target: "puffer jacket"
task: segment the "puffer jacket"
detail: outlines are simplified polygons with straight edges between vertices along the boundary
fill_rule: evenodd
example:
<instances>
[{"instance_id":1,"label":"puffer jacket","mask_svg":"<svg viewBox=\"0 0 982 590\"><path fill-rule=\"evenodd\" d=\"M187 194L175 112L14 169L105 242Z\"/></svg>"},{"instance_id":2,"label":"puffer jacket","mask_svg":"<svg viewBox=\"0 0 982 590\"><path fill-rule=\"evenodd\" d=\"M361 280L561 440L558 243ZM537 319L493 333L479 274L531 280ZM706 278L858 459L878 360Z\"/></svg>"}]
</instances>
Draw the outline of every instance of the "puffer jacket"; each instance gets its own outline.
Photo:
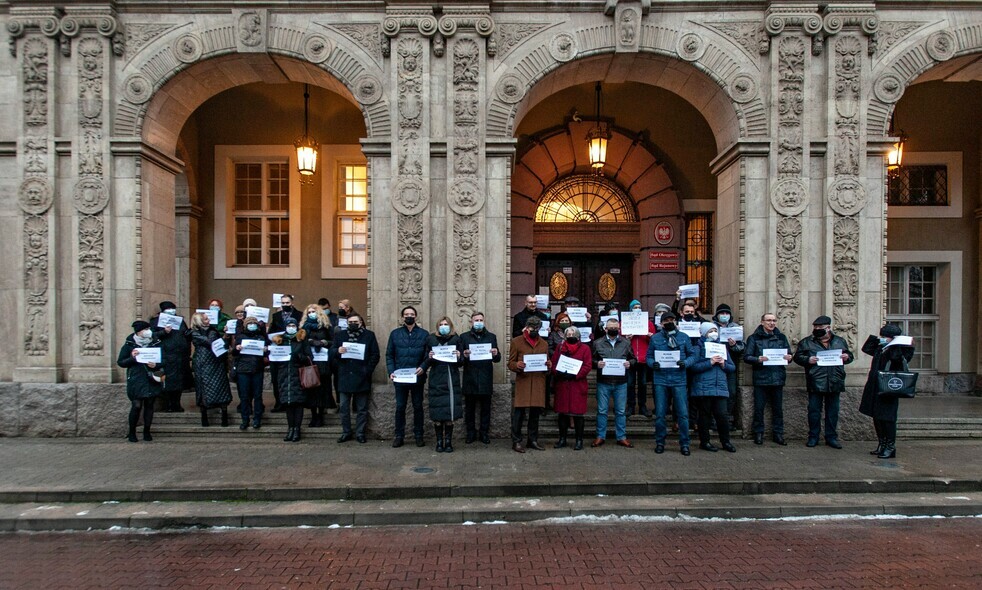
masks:
<instances>
[{"instance_id":1,"label":"puffer jacket","mask_svg":"<svg viewBox=\"0 0 982 590\"><path fill-rule=\"evenodd\" d=\"M126 339L119 353L117 365L127 370L127 396L130 401L154 398L162 393L162 385L151 377L151 371L146 365L139 363L132 355L132 351L138 347L131 333ZM146 348L160 347L160 342L154 338Z\"/></svg>"},{"instance_id":2,"label":"puffer jacket","mask_svg":"<svg viewBox=\"0 0 982 590\"><path fill-rule=\"evenodd\" d=\"M426 358L426 344L429 333L420 326L416 325L412 331L401 325L390 333L386 349L386 367L389 375L393 374L397 369L420 368ZM425 381L425 373L419 377Z\"/></svg>"},{"instance_id":3,"label":"puffer jacket","mask_svg":"<svg viewBox=\"0 0 982 590\"><path fill-rule=\"evenodd\" d=\"M747 340L744 356L744 361L753 367L753 384L757 386L784 386L786 379L786 366L780 365L763 365L758 358L763 355L763 349L786 349L790 352L790 345L786 336L776 328L769 335L760 324L755 331Z\"/></svg>"},{"instance_id":4,"label":"puffer jacket","mask_svg":"<svg viewBox=\"0 0 982 590\"><path fill-rule=\"evenodd\" d=\"M191 387L193 383L190 363L191 351L190 339L187 335L188 326L183 320L180 329L172 329L170 333L159 327L159 314L149 319L154 339L159 340L162 351L163 369L166 376L163 387L163 391L168 392L182 391Z\"/></svg>"},{"instance_id":5,"label":"puffer jacket","mask_svg":"<svg viewBox=\"0 0 982 590\"><path fill-rule=\"evenodd\" d=\"M426 342L426 357L421 367L429 373L428 399L430 416L432 421L444 421L457 420L463 416L463 401L460 378L460 358L457 362L451 363L441 361L428 357L431 350L437 346L453 346L460 352L460 337L455 334L444 336L430 333Z\"/></svg>"},{"instance_id":6,"label":"puffer jacket","mask_svg":"<svg viewBox=\"0 0 982 590\"><path fill-rule=\"evenodd\" d=\"M306 332L300 328L294 338L287 338L282 334L274 336L271 340L272 344L282 346L290 346L291 350L290 360L272 362L277 368L276 376L280 395L279 401L284 405L299 404L305 403L307 399L306 391L301 386L299 373L301 366L309 366L311 362L309 346L306 340Z\"/></svg>"},{"instance_id":7,"label":"puffer jacket","mask_svg":"<svg viewBox=\"0 0 982 590\"><path fill-rule=\"evenodd\" d=\"M847 342L842 338L833 334L828 347L823 346L814 336L808 336L800 341L794 354L793 361L805 369L807 390L811 393L842 393L845 389L845 383L846 373L844 365L835 366L821 366L809 364L809 358L816 355L817 351L838 349L849 356L843 364L853 363L854 357L848 346Z\"/></svg>"},{"instance_id":8,"label":"puffer jacket","mask_svg":"<svg viewBox=\"0 0 982 590\"><path fill-rule=\"evenodd\" d=\"M597 370L597 379L598 383L620 384L627 383L627 376L619 376L603 375L603 371L598 366L599 361L612 362L618 362L629 361L631 367L636 366L637 360L632 350L630 341L624 337L619 335L612 344L606 336L593 341L593 365Z\"/></svg>"},{"instance_id":9,"label":"puffer jacket","mask_svg":"<svg viewBox=\"0 0 982 590\"><path fill-rule=\"evenodd\" d=\"M646 358L647 365L652 368L653 384L663 386L687 386L687 370L695 361L696 350L692 347L690 338L678 330L671 336L667 335L664 330L659 330L650 340ZM686 364L682 369L676 366L655 368L655 351L672 351L677 349L680 353L680 360ZM675 344L671 345L673 339Z\"/></svg>"},{"instance_id":10,"label":"puffer jacket","mask_svg":"<svg viewBox=\"0 0 982 590\"><path fill-rule=\"evenodd\" d=\"M727 381L727 374L733 372L737 369L727 352L723 367L712 364L711 359L705 357L705 348L706 340L703 336L699 341L696 351L696 359L691 366L690 370L693 375L692 388L689 392L692 397L729 397L729 392Z\"/></svg>"}]
</instances>

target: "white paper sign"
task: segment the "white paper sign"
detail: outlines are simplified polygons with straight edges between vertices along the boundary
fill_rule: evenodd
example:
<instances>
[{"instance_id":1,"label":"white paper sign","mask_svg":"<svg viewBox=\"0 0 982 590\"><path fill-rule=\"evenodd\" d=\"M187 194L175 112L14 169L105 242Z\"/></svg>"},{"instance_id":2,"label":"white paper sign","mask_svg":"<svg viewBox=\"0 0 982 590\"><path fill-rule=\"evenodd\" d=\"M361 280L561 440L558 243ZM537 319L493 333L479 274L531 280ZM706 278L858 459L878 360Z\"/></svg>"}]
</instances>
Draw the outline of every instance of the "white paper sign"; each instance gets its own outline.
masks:
<instances>
[{"instance_id":1,"label":"white paper sign","mask_svg":"<svg viewBox=\"0 0 982 590\"><path fill-rule=\"evenodd\" d=\"M162 361L162 352L160 348L156 347L150 347L146 348L135 348L137 354L136 359L138 363L143 364L154 363L159 365Z\"/></svg>"},{"instance_id":2,"label":"white paper sign","mask_svg":"<svg viewBox=\"0 0 982 590\"><path fill-rule=\"evenodd\" d=\"M683 300L687 298L699 298L699 283L693 284L681 285L678 289L679 293L679 297Z\"/></svg>"},{"instance_id":3,"label":"white paper sign","mask_svg":"<svg viewBox=\"0 0 982 590\"><path fill-rule=\"evenodd\" d=\"M825 350L817 351L815 356L818 358L817 366L841 366L844 364L841 357L842 353L842 349L833 349L831 350Z\"/></svg>"},{"instance_id":4,"label":"white paper sign","mask_svg":"<svg viewBox=\"0 0 982 590\"><path fill-rule=\"evenodd\" d=\"M291 347L288 345L271 345L269 348L269 360L272 362L285 362L290 360L291 354Z\"/></svg>"},{"instance_id":5,"label":"white paper sign","mask_svg":"<svg viewBox=\"0 0 982 590\"><path fill-rule=\"evenodd\" d=\"M213 341L211 345L211 349L213 353L216 357L220 357L228 352L227 348L223 339L220 338Z\"/></svg>"},{"instance_id":6,"label":"white paper sign","mask_svg":"<svg viewBox=\"0 0 982 590\"><path fill-rule=\"evenodd\" d=\"M250 306L246 311L246 316L256 318L258 322L264 323L268 323L270 310L271 309L267 308L256 306Z\"/></svg>"},{"instance_id":7,"label":"white paper sign","mask_svg":"<svg viewBox=\"0 0 982 590\"><path fill-rule=\"evenodd\" d=\"M227 321L225 329L225 333L229 334L233 334L237 331L238 321L237 319L231 319Z\"/></svg>"},{"instance_id":8,"label":"white paper sign","mask_svg":"<svg viewBox=\"0 0 982 590\"><path fill-rule=\"evenodd\" d=\"M169 327L175 330L180 329L183 322L183 317L181 316L166 314L161 313L158 319L158 327L162 329Z\"/></svg>"},{"instance_id":9,"label":"white paper sign","mask_svg":"<svg viewBox=\"0 0 982 590\"><path fill-rule=\"evenodd\" d=\"M566 312L570 318L571 322L576 323L584 323L588 321L586 316L587 314L587 307L567 307Z\"/></svg>"},{"instance_id":10,"label":"white paper sign","mask_svg":"<svg viewBox=\"0 0 982 590\"><path fill-rule=\"evenodd\" d=\"M659 313L654 316L654 320L653 321L656 328L660 328L661 324L662 313Z\"/></svg>"},{"instance_id":11,"label":"white paper sign","mask_svg":"<svg viewBox=\"0 0 982 590\"><path fill-rule=\"evenodd\" d=\"M271 309L280 308L282 304L281 300L284 294L274 293L272 297L272 302Z\"/></svg>"},{"instance_id":12,"label":"white paper sign","mask_svg":"<svg viewBox=\"0 0 982 590\"><path fill-rule=\"evenodd\" d=\"M525 373L534 372L543 372L547 371L546 362L547 358L547 354L528 354L523 356L523 360L526 366L524 370Z\"/></svg>"},{"instance_id":13,"label":"white paper sign","mask_svg":"<svg viewBox=\"0 0 982 590\"><path fill-rule=\"evenodd\" d=\"M417 378L416 369L412 368L396 369L393 374L394 375L393 382L403 384L413 384L417 383Z\"/></svg>"},{"instance_id":14,"label":"white paper sign","mask_svg":"<svg viewBox=\"0 0 982 590\"><path fill-rule=\"evenodd\" d=\"M680 359L680 350L666 351L655 350L654 353L654 360L659 364L662 369L677 369L677 363Z\"/></svg>"},{"instance_id":15,"label":"white paper sign","mask_svg":"<svg viewBox=\"0 0 982 590\"><path fill-rule=\"evenodd\" d=\"M326 347L321 347L319 353L316 348L312 350L312 357L313 361L318 362L328 362L329 358L329 349Z\"/></svg>"},{"instance_id":16,"label":"white paper sign","mask_svg":"<svg viewBox=\"0 0 982 590\"><path fill-rule=\"evenodd\" d=\"M607 321L610 319L619 320L618 314L614 314L601 316L599 322L599 326L601 329L605 329Z\"/></svg>"},{"instance_id":17,"label":"white paper sign","mask_svg":"<svg viewBox=\"0 0 982 590\"><path fill-rule=\"evenodd\" d=\"M267 333L267 338L271 340L275 337L278 336L285 334L285 332L281 331L277 332Z\"/></svg>"},{"instance_id":18,"label":"white paper sign","mask_svg":"<svg viewBox=\"0 0 982 590\"><path fill-rule=\"evenodd\" d=\"M351 342L344 342L342 345L347 351L340 356L343 358L349 359L364 360L365 358L366 345L361 343Z\"/></svg>"},{"instance_id":19,"label":"white paper sign","mask_svg":"<svg viewBox=\"0 0 982 590\"><path fill-rule=\"evenodd\" d=\"M592 328L588 327L579 327L578 329L580 333L580 342L592 342Z\"/></svg>"},{"instance_id":20,"label":"white paper sign","mask_svg":"<svg viewBox=\"0 0 982 590\"><path fill-rule=\"evenodd\" d=\"M884 346L884 348L897 345L909 346L913 346L913 336L902 335L894 337L894 338Z\"/></svg>"},{"instance_id":21,"label":"white paper sign","mask_svg":"<svg viewBox=\"0 0 982 590\"><path fill-rule=\"evenodd\" d=\"M549 336L550 328L550 321L542 320L540 328L538 332L539 336L546 338Z\"/></svg>"},{"instance_id":22,"label":"white paper sign","mask_svg":"<svg viewBox=\"0 0 982 590\"><path fill-rule=\"evenodd\" d=\"M605 376L622 376L626 375L626 368L624 365L625 361L622 359L605 359L604 366L601 370L601 374Z\"/></svg>"},{"instance_id":23,"label":"white paper sign","mask_svg":"<svg viewBox=\"0 0 982 590\"><path fill-rule=\"evenodd\" d=\"M240 344L241 348L240 353L245 355L262 356L264 352L263 349L265 345L262 340L250 339L243 339Z\"/></svg>"},{"instance_id":24,"label":"white paper sign","mask_svg":"<svg viewBox=\"0 0 982 590\"><path fill-rule=\"evenodd\" d=\"M556 366L556 371L562 373L573 375L577 375L582 367L583 361L581 360L572 358L565 355L561 355Z\"/></svg>"},{"instance_id":25,"label":"white paper sign","mask_svg":"<svg viewBox=\"0 0 982 590\"><path fill-rule=\"evenodd\" d=\"M457 359L455 353L457 349L452 345L447 345L443 346L435 346L431 349L434 354L433 359L437 361L452 363L456 363Z\"/></svg>"},{"instance_id":26,"label":"white paper sign","mask_svg":"<svg viewBox=\"0 0 982 590\"><path fill-rule=\"evenodd\" d=\"M697 321L680 321L678 324L678 330L692 338L697 338L701 336L699 329L701 323Z\"/></svg>"},{"instance_id":27,"label":"white paper sign","mask_svg":"<svg viewBox=\"0 0 982 590\"><path fill-rule=\"evenodd\" d=\"M470 344L468 348L470 352L469 359L471 361L481 361L492 360L493 358L491 351L492 346L491 343L480 343L476 344Z\"/></svg>"},{"instance_id":28,"label":"white paper sign","mask_svg":"<svg viewBox=\"0 0 982 590\"><path fill-rule=\"evenodd\" d=\"M211 325L217 327L219 322L217 310L213 310L209 308L210 309L196 309L194 313L200 313L206 315L209 319Z\"/></svg>"},{"instance_id":29,"label":"white paper sign","mask_svg":"<svg viewBox=\"0 0 982 590\"><path fill-rule=\"evenodd\" d=\"M727 355L726 345L713 342L704 342L705 354L705 358L711 358L715 356L720 356L726 359Z\"/></svg>"},{"instance_id":30,"label":"white paper sign","mask_svg":"<svg viewBox=\"0 0 982 590\"><path fill-rule=\"evenodd\" d=\"M536 295L536 309L541 310L545 310L549 308L549 295Z\"/></svg>"},{"instance_id":31,"label":"white paper sign","mask_svg":"<svg viewBox=\"0 0 982 590\"><path fill-rule=\"evenodd\" d=\"M338 318L338 326L337 324L338 329L343 330L347 330L348 326L348 320L345 318Z\"/></svg>"},{"instance_id":32,"label":"white paper sign","mask_svg":"<svg viewBox=\"0 0 982 590\"><path fill-rule=\"evenodd\" d=\"M743 327L741 326L734 326L732 327L723 327L719 328L720 340L726 342L731 338L738 342L743 341L744 336Z\"/></svg>"},{"instance_id":33,"label":"white paper sign","mask_svg":"<svg viewBox=\"0 0 982 590\"><path fill-rule=\"evenodd\" d=\"M787 349L763 349L762 355L769 359L762 364L768 366L784 366L788 365L788 361L783 358L788 352Z\"/></svg>"},{"instance_id":34,"label":"white paper sign","mask_svg":"<svg viewBox=\"0 0 982 590\"><path fill-rule=\"evenodd\" d=\"M648 335L648 325L649 321L647 311L635 311L625 312L621 314L621 333L626 336L637 335Z\"/></svg>"}]
</instances>

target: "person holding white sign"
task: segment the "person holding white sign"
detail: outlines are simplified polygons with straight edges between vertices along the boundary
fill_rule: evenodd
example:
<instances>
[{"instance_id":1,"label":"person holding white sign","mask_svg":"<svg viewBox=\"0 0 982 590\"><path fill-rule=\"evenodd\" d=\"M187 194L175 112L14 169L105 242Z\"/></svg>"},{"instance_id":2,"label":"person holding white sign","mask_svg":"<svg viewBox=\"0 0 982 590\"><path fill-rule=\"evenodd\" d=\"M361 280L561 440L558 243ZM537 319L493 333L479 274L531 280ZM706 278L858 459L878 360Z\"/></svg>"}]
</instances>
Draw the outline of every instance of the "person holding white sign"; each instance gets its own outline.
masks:
<instances>
[{"instance_id":1,"label":"person holding white sign","mask_svg":"<svg viewBox=\"0 0 982 590\"><path fill-rule=\"evenodd\" d=\"M527 371L524 359L526 355L548 355L548 345L545 339L539 337L538 332L541 327L541 320L538 316L532 315L527 319L522 333L511 341L508 363L508 369L516 374L513 402L512 431L513 451L521 453L526 453L526 447L522 445L522 425L528 412L528 437L525 446L535 450L546 450L538 442L539 417L545 403L547 372ZM551 360L546 360L547 369L551 368Z\"/></svg>"},{"instance_id":2,"label":"person holding white sign","mask_svg":"<svg viewBox=\"0 0 982 590\"><path fill-rule=\"evenodd\" d=\"M777 327L777 315L768 312L761 315L761 323L747 340L744 355L744 361L753 367L754 405L753 428L755 444L762 445L764 437L764 411L767 404L771 405L772 421L772 437L776 444L785 446L783 408L783 389L786 379L786 363L792 359L792 355L785 352L779 359L771 359L764 354L764 350L789 350L788 338ZM784 360L780 365L768 364L769 360Z\"/></svg>"},{"instance_id":3,"label":"person holding white sign","mask_svg":"<svg viewBox=\"0 0 982 590\"><path fill-rule=\"evenodd\" d=\"M879 336L870 335L864 343L861 350L872 358L859 409L861 413L872 418L879 443L875 451L870 453L881 459L892 459L896 457L896 433L899 405L899 398L893 395L882 395L879 385L879 374L884 371L893 372L908 372L908 362L912 359L915 350L910 337L903 337L901 327L892 323L886 323L879 331Z\"/></svg>"},{"instance_id":4,"label":"person holding white sign","mask_svg":"<svg viewBox=\"0 0 982 590\"><path fill-rule=\"evenodd\" d=\"M139 348L159 348L160 342L155 339L149 322L138 320L132 323L133 332L125 340L120 350L117 361L118 366L126 369L126 393L131 405L128 418L128 442L137 443L136 429L141 413L143 417L143 441L153 441L150 430L153 419L156 398L162 392L160 366L152 362L142 364L137 360Z\"/></svg>"},{"instance_id":5,"label":"person holding white sign","mask_svg":"<svg viewBox=\"0 0 982 590\"><path fill-rule=\"evenodd\" d=\"M219 332L224 334L226 330L226 324L232 318L223 311L224 304L221 299L213 298L209 302L209 309L214 315L217 320L212 322L212 324Z\"/></svg>"},{"instance_id":6,"label":"person holding white sign","mask_svg":"<svg viewBox=\"0 0 982 590\"><path fill-rule=\"evenodd\" d=\"M234 338L231 354L233 360L232 371L235 377L240 402L239 409L242 420L239 430L247 430L251 417L253 429L260 429L265 408L262 397L265 365L265 332L256 318L249 317L242 320L242 326Z\"/></svg>"},{"instance_id":7,"label":"person holding white sign","mask_svg":"<svg viewBox=\"0 0 982 590\"><path fill-rule=\"evenodd\" d=\"M272 367L276 367L276 376L280 393L280 402L286 414L288 425L288 430L283 442L299 442L301 438L301 429L304 407L307 397L307 391L301 386L300 373L301 367L310 366L312 362L309 344L307 340L307 333L299 327L298 321L290 315L285 321L283 333L271 337L271 343L276 346L289 347L289 355L285 361L275 361L271 358L271 373L273 372Z\"/></svg>"},{"instance_id":8,"label":"person holding white sign","mask_svg":"<svg viewBox=\"0 0 982 590\"><path fill-rule=\"evenodd\" d=\"M425 419L423 406L426 377L422 366L427 354L426 345L429 334L417 321L417 309L412 306L405 306L401 312L401 325L390 332L385 355L387 371L394 385L395 395L394 435L392 448L403 447L405 432L407 407L411 401L413 409L413 432L417 448L425 446L424 435L424 423ZM396 382L395 377L398 370L411 370L419 377L412 383L404 383Z\"/></svg>"},{"instance_id":9,"label":"person holding white sign","mask_svg":"<svg viewBox=\"0 0 982 590\"><path fill-rule=\"evenodd\" d=\"M356 412L355 439L362 444L367 442L365 430L367 424L368 408L372 382L372 374L381 359L380 349L375 334L364 327L363 318L356 313L349 313L347 317L347 330L336 330L334 347L338 353L335 358L338 369L338 383L340 414L342 426L342 434L336 442L343 443L352 440L351 413L352 404ZM346 354L348 350L346 343L359 344L365 353L359 358L349 358Z\"/></svg>"},{"instance_id":10,"label":"person holding white sign","mask_svg":"<svg viewBox=\"0 0 982 590\"><path fill-rule=\"evenodd\" d=\"M490 426L493 392L494 363L500 363L501 357L496 335L487 330L484 312L474 312L470 319L471 330L460 335L463 363L462 389L464 397L464 416L466 432L465 444L473 443L479 437L483 444L490 444ZM480 418L479 427L476 421L478 406L480 410Z\"/></svg>"},{"instance_id":11,"label":"person holding white sign","mask_svg":"<svg viewBox=\"0 0 982 590\"><path fill-rule=\"evenodd\" d=\"M215 355L215 342L220 340L224 345L223 335L212 325L208 314L198 312L191 316L191 338L194 349L192 359L192 367L194 375L196 402L201 414L201 426L209 427L208 410L218 408L221 412L221 425L226 428L229 424L228 407L232 400L228 374L227 351L222 346L220 356Z\"/></svg>"},{"instance_id":12,"label":"person holding white sign","mask_svg":"<svg viewBox=\"0 0 982 590\"><path fill-rule=\"evenodd\" d=\"M645 313L644 323L647 331L631 336L631 342L632 350L639 361L630 370L628 376L628 386L626 417L630 418L635 413L643 414L647 418L652 418L652 411L647 407L648 387L650 380L650 370L645 363L640 361L645 358L650 341L656 330L654 323L650 321ZM632 300L628 306L632 313L643 313L639 300Z\"/></svg>"},{"instance_id":13,"label":"person holding white sign","mask_svg":"<svg viewBox=\"0 0 982 590\"><path fill-rule=\"evenodd\" d=\"M680 451L683 456L690 456L689 418L687 392L687 369L695 360L696 351L692 346L689 337L679 331L675 321L675 313L666 310L661 316L661 329L651 338L646 356L646 363L652 370L652 377L655 401L655 433L656 443L655 452L659 454L664 453L667 434L666 416L670 398L673 402L675 417L679 427L679 437ZM658 359L673 358L677 360L667 362Z\"/></svg>"},{"instance_id":14,"label":"person holding white sign","mask_svg":"<svg viewBox=\"0 0 982 590\"><path fill-rule=\"evenodd\" d=\"M727 303L721 303L717 307L712 320L719 329L719 341L726 346L731 359L742 359L745 349L745 343L743 337L743 328L734 320L731 308ZM736 429L737 413L740 407L739 402L738 377L740 370L740 365L734 360L736 370L726 374L729 393L727 400L727 414L731 430Z\"/></svg>"},{"instance_id":15,"label":"person holding white sign","mask_svg":"<svg viewBox=\"0 0 982 590\"><path fill-rule=\"evenodd\" d=\"M716 427L722 448L732 454L737 450L731 443L729 433L729 425L726 414L726 401L729 395L726 375L735 372L736 368L728 353L726 346L719 343L719 329L713 322L705 322L700 325L701 335L695 360L690 369L694 376L691 394L692 402L698 406L700 449L716 453L719 449L710 441L711 427L711 418L715 420Z\"/></svg>"},{"instance_id":16,"label":"person holding white sign","mask_svg":"<svg viewBox=\"0 0 982 590\"><path fill-rule=\"evenodd\" d=\"M578 451L583 449L584 428L584 416L587 410L588 392L587 376L592 368L592 355L589 344L581 342L578 327L568 326L564 333L564 342L555 348L552 356L553 372L552 376L555 387L554 408L558 415L559 439L554 448L563 448L567 446L567 438L570 416L573 420L575 439L574 450Z\"/></svg>"},{"instance_id":17,"label":"person holding white sign","mask_svg":"<svg viewBox=\"0 0 982 590\"><path fill-rule=\"evenodd\" d=\"M802 339L799 343L793 358L794 362L805 368L806 384L808 395L808 416L809 432L806 446L815 447L819 440L823 405L825 410L824 435L826 445L836 449L843 448L837 433L840 403L840 395L845 389L846 372L844 366L855 359L848 347L846 340L834 334L831 329L832 319L828 316L822 315L814 320L812 334Z\"/></svg>"},{"instance_id":18,"label":"person holding white sign","mask_svg":"<svg viewBox=\"0 0 982 590\"><path fill-rule=\"evenodd\" d=\"M163 359L162 367L165 376L161 398L164 412L184 412L181 402L181 393L193 385L190 363L191 348L187 325L182 318L178 319L176 304L170 301L164 301L159 304L160 314L149 319L155 339L159 340Z\"/></svg>"},{"instance_id":19,"label":"person holding white sign","mask_svg":"<svg viewBox=\"0 0 982 590\"><path fill-rule=\"evenodd\" d=\"M452 441L454 422L463 416L463 400L459 371L461 355L460 340L449 317L445 316L437 321L436 332L428 335L426 343L426 354L421 368L428 371L428 394L430 417L433 422L436 439L436 452L445 452L450 453L454 451Z\"/></svg>"},{"instance_id":20,"label":"person holding white sign","mask_svg":"<svg viewBox=\"0 0 982 590\"><path fill-rule=\"evenodd\" d=\"M335 330L323 308L317 304L310 304L304 309L302 329L306 334L306 340L310 349L311 357L314 364L318 369L320 383L318 387L307 389L305 407L309 408L312 414L308 427L323 427L326 408L336 408L333 392L330 361Z\"/></svg>"},{"instance_id":21,"label":"person holding white sign","mask_svg":"<svg viewBox=\"0 0 982 590\"><path fill-rule=\"evenodd\" d=\"M637 360L632 350L630 341L620 335L620 323L616 318L609 318L605 324L604 337L594 341L593 364L598 370L597 377L597 416L596 437L591 446L595 448L604 444L606 437L609 404L612 398L614 404L616 445L633 449L633 444L627 439L626 428L627 371L636 364Z\"/></svg>"},{"instance_id":22,"label":"person holding white sign","mask_svg":"<svg viewBox=\"0 0 982 590\"><path fill-rule=\"evenodd\" d=\"M302 314L293 307L293 297L289 294L284 294L279 297L280 301L280 311L271 314L268 330L269 335L284 332L287 320L292 319L299 325L302 319ZM279 365L270 364L270 369L275 403L271 411L275 413L286 411L280 399L280 391L279 386L280 380L278 376Z\"/></svg>"}]
</instances>

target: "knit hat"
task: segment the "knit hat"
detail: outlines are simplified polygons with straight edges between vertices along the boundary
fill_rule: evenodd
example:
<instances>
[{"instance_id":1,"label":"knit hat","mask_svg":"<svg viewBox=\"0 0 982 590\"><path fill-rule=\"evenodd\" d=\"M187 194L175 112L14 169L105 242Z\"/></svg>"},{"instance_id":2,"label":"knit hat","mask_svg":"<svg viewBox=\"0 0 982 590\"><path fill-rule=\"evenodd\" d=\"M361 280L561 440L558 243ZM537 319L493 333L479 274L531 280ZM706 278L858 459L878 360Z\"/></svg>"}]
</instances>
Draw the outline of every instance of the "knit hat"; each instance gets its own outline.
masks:
<instances>
[{"instance_id":1,"label":"knit hat","mask_svg":"<svg viewBox=\"0 0 982 590\"><path fill-rule=\"evenodd\" d=\"M163 311L167 309L176 309L176 304L170 301L164 301L159 304L159 307L162 312Z\"/></svg>"},{"instance_id":2,"label":"knit hat","mask_svg":"<svg viewBox=\"0 0 982 590\"><path fill-rule=\"evenodd\" d=\"M879 330L879 335L883 337L896 337L902 334L901 328L893 324L886 324Z\"/></svg>"},{"instance_id":3,"label":"knit hat","mask_svg":"<svg viewBox=\"0 0 982 590\"><path fill-rule=\"evenodd\" d=\"M628 310L632 310L635 305L641 306L641 304L639 300L635 299L630 302L628 306Z\"/></svg>"},{"instance_id":4,"label":"knit hat","mask_svg":"<svg viewBox=\"0 0 982 590\"><path fill-rule=\"evenodd\" d=\"M665 312L661 315L661 322L663 323L667 320L672 319L676 319L676 315L671 311L670 310Z\"/></svg>"},{"instance_id":5,"label":"knit hat","mask_svg":"<svg viewBox=\"0 0 982 590\"><path fill-rule=\"evenodd\" d=\"M816 318L811 324L815 326L824 325L831 325L832 321L830 317L823 315Z\"/></svg>"},{"instance_id":6,"label":"knit hat","mask_svg":"<svg viewBox=\"0 0 982 590\"><path fill-rule=\"evenodd\" d=\"M662 303L657 303L654 309L656 314L660 313L664 314L666 312L670 312L671 308L668 304Z\"/></svg>"},{"instance_id":7,"label":"knit hat","mask_svg":"<svg viewBox=\"0 0 982 590\"><path fill-rule=\"evenodd\" d=\"M732 312L731 309L729 305L724 303L720 303L716 308L715 313L717 316L720 312L724 311L731 314L732 316Z\"/></svg>"},{"instance_id":8,"label":"knit hat","mask_svg":"<svg viewBox=\"0 0 982 590\"><path fill-rule=\"evenodd\" d=\"M711 322L702 322L699 329L700 331L700 335L704 337L711 331L717 329L716 325Z\"/></svg>"},{"instance_id":9,"label":"knit hat","mask_svg":"<svg viewBox=\"0 0 982 590\"><path fill-rule=\"evenodd\" d=\"M251 298L247 298L242 302L243 307L248 306L257 306L257 301Z\"/></svg>"},{"instance_id":10,"label":"knit hat","mask_svg":"<svg viewBox=\"0 0 982 590\"><path fill-rule=\"evenodd\" d=\"M151 327L149 323L143 320L137 320L132 323L132 327L134 331L134 333L138 333L142 331Z\"/></svg>"},{"instance_id":11,"label":"knit hat","mask_svg":"<svg viewBox=\"0 0 982 590\"><path fill-rule=\"evenodd\" d=\"M284 326L294 325L298 325L298 323L297 319L291 316L286 319Z\"/></svg>"}]
</instances>

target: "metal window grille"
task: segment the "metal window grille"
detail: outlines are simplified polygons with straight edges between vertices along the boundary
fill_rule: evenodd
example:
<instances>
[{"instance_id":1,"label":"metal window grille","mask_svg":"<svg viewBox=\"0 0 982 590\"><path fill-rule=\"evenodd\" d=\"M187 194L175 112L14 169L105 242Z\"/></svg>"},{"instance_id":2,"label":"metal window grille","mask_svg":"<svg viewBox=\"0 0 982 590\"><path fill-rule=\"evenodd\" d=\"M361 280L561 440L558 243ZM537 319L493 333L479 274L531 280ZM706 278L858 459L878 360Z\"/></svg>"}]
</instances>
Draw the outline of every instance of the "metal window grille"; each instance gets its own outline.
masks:
<instances>
[{"instance_id":1,"label":"metal window grille","mask_svg":"<svg viewBox=\"0 0 982 590\"><path fill-rule=\"evenodd\" d=\"M686 279L688 284L698 283L700 287L700 304L703 310L710 310L713 303L712 258L713 249L712 238L712 217L710 213L694 213L688 215L686 221Z\"/></svg>"},{"instance_id":2,"label":"metal window grille","mask_svg":"<svg viewBox=\"0 0 982 590\"><path fill-rule=\"evenodd\" d=\"M888 181L888 205L895 206L945 206L949 205L948 182L948 173L946 165L905 165L890 174Z\"/></svg>"},{"instance_id":3,"label":"metal window grille","mask_svg":"<svg viewBox=\"0 0 982 590\"><path fill-rule=\"evenodd\" d=\"M638 218L630 197L615 183L605 178L594 175L573 175L560 180L548 188L538 205L535 216L535 222L561 223L590 222L636 222Z\"/></svg>"}]
</instances>

